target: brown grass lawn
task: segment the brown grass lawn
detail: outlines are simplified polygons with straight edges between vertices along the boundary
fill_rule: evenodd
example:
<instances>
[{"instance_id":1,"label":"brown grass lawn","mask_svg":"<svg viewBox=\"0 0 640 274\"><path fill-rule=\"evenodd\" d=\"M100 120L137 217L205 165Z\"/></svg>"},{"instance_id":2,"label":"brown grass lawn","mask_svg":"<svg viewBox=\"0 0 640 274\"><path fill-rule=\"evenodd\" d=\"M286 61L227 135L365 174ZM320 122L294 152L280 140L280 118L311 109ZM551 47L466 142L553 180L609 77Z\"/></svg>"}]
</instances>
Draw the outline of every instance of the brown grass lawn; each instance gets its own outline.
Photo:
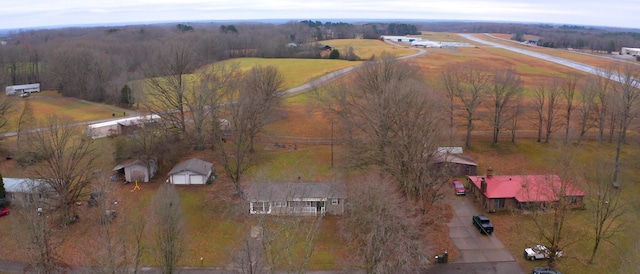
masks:
<instances>
[{"instance_id":1,"label":"brown grass lawn","mask_svg":"<svg viewBox=\"0 0 640 274\"><path fill-rule=\"evenodd\" d=\"M111 115L115 113L118 116L123 116L123 110L119 108L102 104L97 104L78 99L63 97L53 91L44 91L40 93L33 93L30 97L24 98L15 97L16 104L14 110L9 116L9 121L13 121L8 126L8 130L13 131L17 130L17 121L24 107L24 102L29 101L33 110L33 115L36 120L42 120L53 114L72 117L75 121L79 122L96 120L113 118Z\"/></svg>"},{"instance_id":2,"label":"brown grass lawn","mask_svg":"<svg viewBox=\"0 0 640 274\"><path fill-rule=\"evenodd\" d=\"M619 62L619 56L602 53L596 53L588 51L583 51L583 52L572 50L572 51L565 49L556 49L543 47L523 45L523 44L510 40L510 35L500 34L491 34L493 37L480 34L476 34L475 36L488 41L499 43L524 49L570 60L605 69L610 69L612 64ZM502 40L507 39L508 41ZM496 39L501 38L503 39Z\"/></svg>"},{"instance_id":3,"label":"brown grass lawn","mask_svg":"<svg viewBox=\"0 0 640 274\"><path fill-rule=\"evenodd\" d=\"M480 61L482 65L488 68L515 68L520 75L525 89L533 88L544 82L549 76L556 75L560 76L572 73L576 73L576 71L567 67L546 61L511 52L506 50L488 47L480 47L476 48L440 49L430 49L429 54L413 59L425 70L427 78L436 87L440 87L442 67L453 62L464 62L476 58Z\"/></svg>"}]
</instances>

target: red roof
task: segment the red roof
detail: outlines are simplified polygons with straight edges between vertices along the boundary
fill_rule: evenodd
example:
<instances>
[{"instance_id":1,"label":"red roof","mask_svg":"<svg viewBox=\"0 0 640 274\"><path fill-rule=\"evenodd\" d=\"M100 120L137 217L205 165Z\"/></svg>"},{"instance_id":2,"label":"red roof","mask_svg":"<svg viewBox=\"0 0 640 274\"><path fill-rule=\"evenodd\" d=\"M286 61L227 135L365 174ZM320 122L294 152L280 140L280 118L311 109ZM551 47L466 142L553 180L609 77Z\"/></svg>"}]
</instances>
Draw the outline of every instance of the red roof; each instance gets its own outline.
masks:
<instances>
[{"instance_id":1,"label":"red roof","mask_svg":"<svg viewBox=\"0 0 640 274\"><path fill-rule=\"evenodd\" d=\"M531 202L554 201L560 200L555 195L562 192L562 187L564 187L565 196L584 196L585 193L570 183L567 182L563 185L560 179L557 175L502 175L498 176L467 176L474 185L480 190L483 177L487 183L487 191L483 194L488 198L514 198L519 202Z\"/></svg>"}]
</instances>

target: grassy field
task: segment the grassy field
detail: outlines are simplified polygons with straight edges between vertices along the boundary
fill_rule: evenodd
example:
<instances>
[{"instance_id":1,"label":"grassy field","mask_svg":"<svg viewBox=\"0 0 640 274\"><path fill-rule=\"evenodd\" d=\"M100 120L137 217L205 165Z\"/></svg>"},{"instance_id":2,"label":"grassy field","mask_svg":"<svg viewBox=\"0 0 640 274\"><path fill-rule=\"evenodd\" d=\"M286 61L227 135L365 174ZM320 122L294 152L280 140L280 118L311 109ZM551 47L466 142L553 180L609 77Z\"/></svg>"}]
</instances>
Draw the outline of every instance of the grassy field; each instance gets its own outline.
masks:
<instances>
[{"instance_id":1,"label":"grassy field","mask_svg":"<svg viewBox=\"0 0 640 274\"><path fill-rule=\"evenodd\" d=\"M30 97L24 98L14 97L16 103L13 111L8 117L10 122L7 129L11 131L17 130L17 121L24 107L25 102L29 102L33 110L33 117L37 120L41 120L53 114L64 115L71 117L78 122L90 121L111 118L114 113L118 116L123 116L122 109L104 104L97 104L77 99L64 97L53 91L44 91L39 93L32 93Z\"/></svg>"},{"instance_id":2,"label":"grassy field","mask_svg":"<svg viewBox=\"0 0 640 274\"><path fill-rule=\"evenodd\" d=\"M284 78L285 80L284 88L287 89L296 87L334 71L344 68L358 65L362 62L354 62L342 60L318 59L295 59L259 58L238 58L225 61L222 63L237 63L241 70L248 70L254 66L273 66L277 68Z\"/></svg>"},{"instance_id":3,"label":"grassy field","mask_svg":"<svg viewBox=\"0 0 640 274\"><path fill-rule=\"evenodd\" d=\"M416 53L416 50L411 48L409 44L400 43L398 44L390 44L380 40L360 39L339 39L335 40L331 40L321 41L321 43L329 45L338 50L342 55L350 48L352 48L357 56L364 60L368 60L374 56L379 56L384 52L390 53L399 56L404 56Z\"/></svg>"}]
</instances>

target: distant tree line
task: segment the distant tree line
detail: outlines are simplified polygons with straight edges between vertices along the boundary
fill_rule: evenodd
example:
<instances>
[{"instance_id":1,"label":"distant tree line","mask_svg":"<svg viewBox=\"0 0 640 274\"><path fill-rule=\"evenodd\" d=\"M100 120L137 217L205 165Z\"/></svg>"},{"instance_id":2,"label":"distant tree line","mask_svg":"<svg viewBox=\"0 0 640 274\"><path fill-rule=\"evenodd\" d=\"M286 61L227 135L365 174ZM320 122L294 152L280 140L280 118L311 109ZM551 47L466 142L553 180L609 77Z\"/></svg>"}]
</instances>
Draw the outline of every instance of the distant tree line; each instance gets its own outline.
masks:
<instances>
[{"instance_id":1,"label":"distant tree line","mask_svg":"<svg viewBox=\"0 0 640 274\"><path fill-rule=\"evenodd\" d=\"M553 48L570 48L612 53L612 52L619 51L621 47L640 47L640 30L634 29L627 29L607 27L591 27L568 25L532 24L500 23L477 22L473 23L465 22L436 22L421 24L420 30L434 31L482 33L507 33L512 34L513 40L524 41L526 35L541 37L537 45Z\"/></svg>"}]
</instances>

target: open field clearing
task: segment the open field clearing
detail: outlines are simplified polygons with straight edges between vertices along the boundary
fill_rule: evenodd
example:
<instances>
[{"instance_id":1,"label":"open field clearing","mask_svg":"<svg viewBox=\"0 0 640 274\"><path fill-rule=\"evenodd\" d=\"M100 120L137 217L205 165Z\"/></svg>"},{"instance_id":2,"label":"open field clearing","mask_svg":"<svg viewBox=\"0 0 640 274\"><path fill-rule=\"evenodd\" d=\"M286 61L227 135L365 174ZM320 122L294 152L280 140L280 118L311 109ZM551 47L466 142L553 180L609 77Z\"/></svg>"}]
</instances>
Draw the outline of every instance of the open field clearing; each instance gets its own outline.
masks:
<instances>
[{"instance_id":1,"label":"open field clearing","mask_svg":"<svg viewBox=\"0 0 640 274\"><path fill-rule=\"evenodd\" d=\"M458 35L454 33L440 32L434 32L422 31L422 35L419 37L421 37L426 40L434 41L447 42L468 42L464 39Z\"/></svg>"},{"instance_id":2,"label":"open field clearing","mask_svg":"<svg viewBox=\"0 0 640 274\"><path fill-rule=\"evenodd\" d=\"M380 40L362 39L339 39L335 40L330 40L320 41L320 43L329 45L338 50L342 55L347 52L348 48L352 48L357 56L364 60L367 60L374 56L379 56L384 52L390 53L400 57L416 53L416 49L412 49L410 45L402 43L398 43L397 45L391 45Z\"/></svg>"},{"instance_id":3,"label":"open field clearing","mask_svg":"<svg viewBox=\"0 0 640 274\"><path fill-rule=\"evenodd\" d=\"M435 49L428 49L429 54L413 59L411 59L424 69L426 77L436 87L440 87L442 68L448 64L455 62L462 62L471 60L471 58L477 58L480 64L487 68L515 68L521 77L524 89L535 87L542 83L550 76L556 75L561 76L568 75L572 73L585 74L565 66L528 56L501 49L489 47L477 47L479 48Z\"/></svg>"},{"instance_id":4,"label":"open field clearing","mask_svg":"<svg viewBox=\"0 0 640 274\"><path fill-rule=\"evenodd\" d=\"M80 100L73 98L64 97L53 91L45 91L38 93L32 93L30 97L24 98L15 97L16 104L14 110L9 116L9 121L17 121L24 107L25 102L29 101L33 110L33 118L36 120L42 120L53 114L72 117L75 121L80 122L97 120L113 118L113 113L117 116L123 116L123 110L117 107ZM11 122L8 126L8 131L13 131L17 130L17 123Z\"/></svg>"},{"instance_id":5,"label":"open field clearing","mask_svg":"<svg viewBox=\"0 0 640 274\"><path fill-rule=\"evenodd\" d=\"M310 81L326 74L340 69L358 65L362 62L354 61L322 59L295 59L259 58L239 58L228 60L222 62L230 64L237 63L241 70L248 70L255 66L273 66L277 68L284 78L285 80L284 88L287 89L299 86Z\"/></svg>"}]
</instances>

